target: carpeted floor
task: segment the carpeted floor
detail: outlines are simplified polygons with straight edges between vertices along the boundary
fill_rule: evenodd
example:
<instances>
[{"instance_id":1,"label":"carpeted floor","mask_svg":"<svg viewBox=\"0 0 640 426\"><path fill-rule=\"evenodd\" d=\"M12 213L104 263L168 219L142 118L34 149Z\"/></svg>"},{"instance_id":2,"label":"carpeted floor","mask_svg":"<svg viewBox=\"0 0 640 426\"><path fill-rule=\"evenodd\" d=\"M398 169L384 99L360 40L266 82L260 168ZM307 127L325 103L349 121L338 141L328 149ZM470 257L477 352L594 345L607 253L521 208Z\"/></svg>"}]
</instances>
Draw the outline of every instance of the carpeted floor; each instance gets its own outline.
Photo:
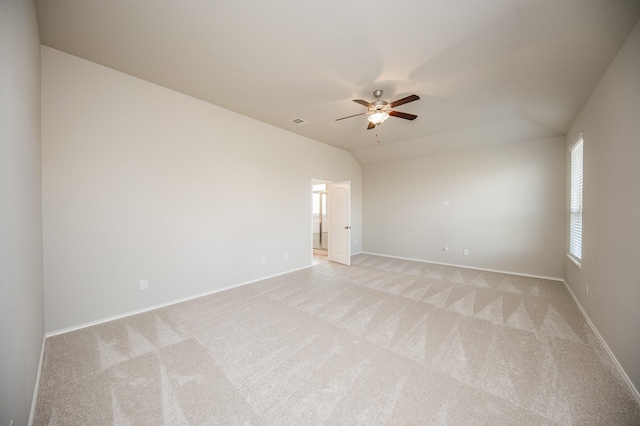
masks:
<instances>
[{"instance_id":1,"label":"carpeted floor","mask_svg":"<svg viewBox=\"0 0 640 426\"><path fill-rule=\"evenodd\" d=\"M640 425L640 408L563 284L559 282L357 254L351 267L325 262L297 272L164 308L49 338L46 345L34 425L380 425L494 425L563 424Z\"/></svg>"}]
</instances>

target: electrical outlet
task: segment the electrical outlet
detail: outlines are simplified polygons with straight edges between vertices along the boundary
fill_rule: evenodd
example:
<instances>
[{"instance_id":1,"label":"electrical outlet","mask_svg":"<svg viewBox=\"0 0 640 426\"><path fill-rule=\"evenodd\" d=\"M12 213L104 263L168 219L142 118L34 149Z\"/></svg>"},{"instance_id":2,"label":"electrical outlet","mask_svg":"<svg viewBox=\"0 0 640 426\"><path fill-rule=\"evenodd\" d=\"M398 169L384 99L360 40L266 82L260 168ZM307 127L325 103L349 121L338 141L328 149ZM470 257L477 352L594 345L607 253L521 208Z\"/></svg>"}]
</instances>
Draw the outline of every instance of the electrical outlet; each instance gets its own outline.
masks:
<instances>
[{"instance_id":1,"label":"electrical outlet","mask_svg":"<svg viewBox=\"0 0 640 426\"><path fill-rule=\"evenodd\" d=\"M586 294L589 295L589 284L585 284L585 286Z\"/></svg>"},{"instance_id":2,"label":"electrical outlet","mask_svg":"<svg viewBox=\"0 0 640 426\"><path fill-rule=\"evenodd\" d=\"M468 249L464 249L463 251L463 255L466 256L470 255L469 254L469 250Z\"/></svg>"},{"instance_id":3,"label":"electrical outlet","mask_svg":"<svg viewBox=\"0 0 640 426\"><path fill-rule=\"evenodd\" d=\"M261 261L262 264L266 264L266 258L262 258Z\"/></svg>"},{"instance_id":4,"label":"electrical outlet","mask_svg":"<svg viewBox=\"0 0 640 426\"><path fill-rule=\"evenodd\" d=\"M140 281L140 289L143 290L148 288L148 280L146 279L144 279Z\"/></svg>"}]
</instances>

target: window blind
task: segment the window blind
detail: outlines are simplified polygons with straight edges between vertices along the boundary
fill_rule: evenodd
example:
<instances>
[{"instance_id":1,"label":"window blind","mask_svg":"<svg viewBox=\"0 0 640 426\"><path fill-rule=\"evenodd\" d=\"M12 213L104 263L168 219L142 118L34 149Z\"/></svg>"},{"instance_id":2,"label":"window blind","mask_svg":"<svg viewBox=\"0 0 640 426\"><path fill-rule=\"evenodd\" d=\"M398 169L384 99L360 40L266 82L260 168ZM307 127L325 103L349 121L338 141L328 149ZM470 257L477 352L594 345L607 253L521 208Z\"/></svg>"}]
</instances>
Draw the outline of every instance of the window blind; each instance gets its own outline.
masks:
<instances>
[{"instance_id":1,"label":"window blind","mask_svg":"<svg viewBox=\"0 0 640 426\"><path fill-rule=\"evenodd\" d=\"M583 185L583 138L581 137L572 148L570 152L571 156L570 195L570 217L569 240L569 253L580 261L582 257L582 219Z\"/></svg>"}]
</instances>

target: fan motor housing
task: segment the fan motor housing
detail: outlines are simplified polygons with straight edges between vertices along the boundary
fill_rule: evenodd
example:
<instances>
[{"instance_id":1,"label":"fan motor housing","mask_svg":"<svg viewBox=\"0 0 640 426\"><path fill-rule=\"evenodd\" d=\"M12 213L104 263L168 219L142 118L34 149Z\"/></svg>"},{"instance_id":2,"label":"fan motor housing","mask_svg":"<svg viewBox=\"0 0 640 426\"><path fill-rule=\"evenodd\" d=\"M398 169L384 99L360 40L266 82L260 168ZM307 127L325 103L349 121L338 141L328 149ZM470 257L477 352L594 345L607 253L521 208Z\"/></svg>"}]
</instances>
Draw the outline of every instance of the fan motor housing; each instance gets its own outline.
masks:
<instances>
[{"instance_id":1,"label":"fan motor housing","mask_svg":"<svg viewBox=\"0 0 640 426\"><path fill-rule=\"evenodd\" d=\"M385 108L388 104L388 102L381 100L377 100L374 102L372 102L372 104L374 108L374 110L381 110Z\"/></svg>"}]
</instances>

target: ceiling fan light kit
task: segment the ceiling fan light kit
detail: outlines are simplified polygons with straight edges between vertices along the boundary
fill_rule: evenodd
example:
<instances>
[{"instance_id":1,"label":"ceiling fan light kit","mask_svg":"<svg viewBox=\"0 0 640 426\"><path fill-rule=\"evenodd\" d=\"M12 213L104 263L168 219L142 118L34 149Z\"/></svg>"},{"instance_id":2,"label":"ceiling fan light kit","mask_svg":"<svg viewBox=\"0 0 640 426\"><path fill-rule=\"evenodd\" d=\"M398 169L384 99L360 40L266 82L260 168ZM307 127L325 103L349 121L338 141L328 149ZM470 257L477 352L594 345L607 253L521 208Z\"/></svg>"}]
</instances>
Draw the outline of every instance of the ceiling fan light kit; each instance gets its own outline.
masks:
<instances>
[{"instance_id":1,"label":"ceiling fan light kit","mask_svg":"<svg viewBox=\"0 0 640 426\"><path fill-rule=\"evenodd\" d=\"M416 95L414 94L390 103L379 98L383 95L383 91L379 89L373 92L373 94L376 98L375 102L370 103L359 98L352 101L367 107L368 111L365 113L357 114L337 119L335 120L337 121L361 115L369 115L367 118L369 122L367 129L370 130L381 124L390 116L411 120L417 119L417 115L404 113L392 110L394 107L421 99Z\"/></svg>"},{"instance_id":2,"label":"ceiling fan light kit","mask_svg":"<svg viewBox=\"0 0 640 426\"><path fill-rule=\"evenodd\" d=\"M389 116L388 112L380 111L369 115L368 120L370 122L376 125L382 124Z\"/></svg>"}]
</instances>

